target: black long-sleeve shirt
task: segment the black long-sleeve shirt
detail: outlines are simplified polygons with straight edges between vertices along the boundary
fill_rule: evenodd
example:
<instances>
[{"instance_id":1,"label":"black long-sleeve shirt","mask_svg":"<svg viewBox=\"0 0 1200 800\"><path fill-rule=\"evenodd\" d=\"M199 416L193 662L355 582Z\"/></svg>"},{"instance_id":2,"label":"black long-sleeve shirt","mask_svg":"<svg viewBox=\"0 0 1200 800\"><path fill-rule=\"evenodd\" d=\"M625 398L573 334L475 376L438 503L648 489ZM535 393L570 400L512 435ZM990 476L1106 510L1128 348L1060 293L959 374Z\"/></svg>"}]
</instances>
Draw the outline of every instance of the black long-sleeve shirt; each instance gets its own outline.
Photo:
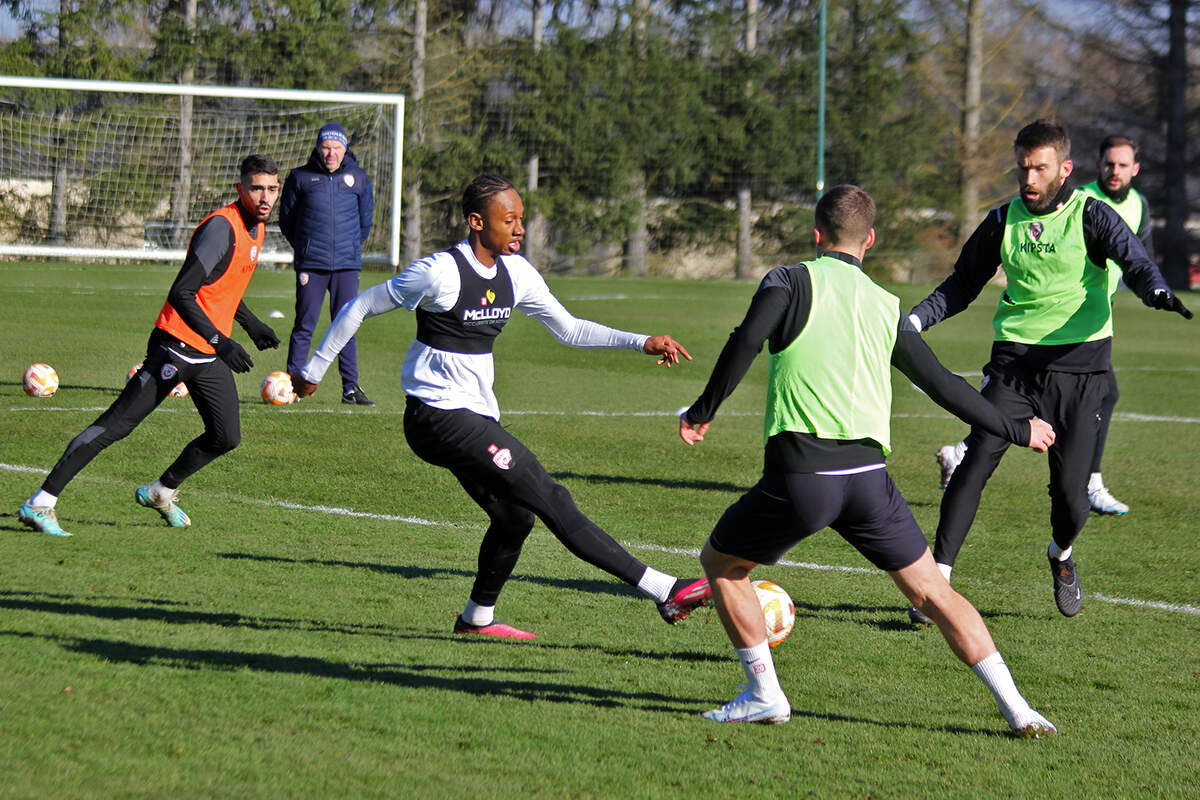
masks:
<instances>
[{"instance_id":1,"label":"black long-sleeve shirt","mask_svg":"<svg viewBox=\"0 0 1200 800\"><path fill-rule=\"evenodd\" d=\"M929 295L911 310L925 330L965 309L980 293L1001 265L1001 248L1008 208L1006 204L991 210L963 246L952 273ZM1085 200L1083 214L1083 235L1088 258L1102 269L1110 258L1122 268L1125 284L1147 304L1156 290L1168 290L1168 286L1140 240L1109 205L1091 196ZM1111 367L1111 336L1096 341L1062 345L1036 345L999 341L993 343L991 364L995 365L1020 360L1027 368L1069 372L1104 372ZM1054 208L1068 199L1072 189L1064 187L1056 197Z\"/></svg>"},{"instance_id":2,"label":"black long-sleeve shirt","mask_svg":"<svg viewBox=\"0 0 1200 800\"><path fill-rule=\"evenodd\" d=\"M695 425L713 420L721 403L737 386L766 341L770 353L781 352L806 328L812 305L812 284L807 264L773 269L762 281L741 324L731 334L716 363L705 389L684 415L688 423ZM897 335L890 362L937 403L965 421L1020 445L1028 445L1030 432L1029 420L1014 420L1003 415L964 380L944 367L903 313L897 321ZM844 469L880 463L884 460L881 444L870 439L846 440L823 439L812 434L786 431L771 436L766 445L765 469L777 472L815 472ZM861 267L859 260L843 253L829 252L824 254ZM828 331L828 336L839 336L839 331Z\"/></svg>"}]
</instances>

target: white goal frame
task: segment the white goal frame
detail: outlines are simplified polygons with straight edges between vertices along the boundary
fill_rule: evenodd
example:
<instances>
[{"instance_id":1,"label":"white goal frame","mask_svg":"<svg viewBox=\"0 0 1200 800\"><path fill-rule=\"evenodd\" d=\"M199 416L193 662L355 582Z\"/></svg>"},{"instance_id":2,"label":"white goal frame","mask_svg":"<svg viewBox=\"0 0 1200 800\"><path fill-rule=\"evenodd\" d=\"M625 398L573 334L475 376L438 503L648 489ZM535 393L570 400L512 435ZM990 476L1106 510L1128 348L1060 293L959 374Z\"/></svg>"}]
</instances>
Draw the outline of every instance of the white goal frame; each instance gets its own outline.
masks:
<instances>
[{"instance_id":1,"label":"white goal frame","mask_svg":"<svg viewBox=\"0 0 1200 800\"><path fill-rule=\"evenodd\" d=\"M393 106L393 131L390 234L388 251L383 258L364 255L364 261L387 261L394 269L400 266L402 171L405 96L401 94L319 91L118 81L67 79L0 75L0 87L116 93L290 101L298 103L335 103ZM187 254L185 249L112 248L39 244L0 244L0 256L37 256L69 259L82 258L108 258L154 260L180 260ZM291 264L293 258L291 250L263 251L260 261Z\"/></svg>"}]
</instances>

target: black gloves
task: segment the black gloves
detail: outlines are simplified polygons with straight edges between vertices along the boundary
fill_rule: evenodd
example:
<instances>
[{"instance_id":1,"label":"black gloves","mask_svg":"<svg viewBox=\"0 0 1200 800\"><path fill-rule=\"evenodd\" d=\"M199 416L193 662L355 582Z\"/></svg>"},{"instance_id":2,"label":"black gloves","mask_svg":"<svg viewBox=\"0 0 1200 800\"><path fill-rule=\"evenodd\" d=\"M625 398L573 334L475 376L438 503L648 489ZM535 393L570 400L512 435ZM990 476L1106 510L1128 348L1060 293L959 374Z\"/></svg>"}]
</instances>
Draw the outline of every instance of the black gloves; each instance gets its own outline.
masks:
<instances>
[{"instance_id":1,"label":"black gloves","mask_svg":"<svg viewBox=\"0 0 1200 800\"><path fill-rule=\"evenodd\" d=\"M272 328L268 325L255 317L251 317L242 327L250 337L257 349L261 351L269 348L273 349L278 347L280 340Z\"/></svg>"},{"instance_id":2,"label":"black gloves","mask_svg":"<svg viewBox=\"0 0 1200 800\"><path fill-rule=\"evenodd\" d=\"M1162 289L1158 289L1150 297L1146 304L1156 309L1167 311L1173 311L1178 313L1185 318L1189 320L1193 318L1193 313L1185 307L1176 295L1169 290Z\"/></svg>"},{"instance_id":3,"label":"black gloves","mask_svg":"<svg viewBox=\"0 0 1200 800\"><path fill-rule=\"evenodd\" d=\"M217 354L234 372L241 373L248 372L253 365L251 358L245 349L233 339L218 334L213 345Z\"/></svg>"}]
</instances>

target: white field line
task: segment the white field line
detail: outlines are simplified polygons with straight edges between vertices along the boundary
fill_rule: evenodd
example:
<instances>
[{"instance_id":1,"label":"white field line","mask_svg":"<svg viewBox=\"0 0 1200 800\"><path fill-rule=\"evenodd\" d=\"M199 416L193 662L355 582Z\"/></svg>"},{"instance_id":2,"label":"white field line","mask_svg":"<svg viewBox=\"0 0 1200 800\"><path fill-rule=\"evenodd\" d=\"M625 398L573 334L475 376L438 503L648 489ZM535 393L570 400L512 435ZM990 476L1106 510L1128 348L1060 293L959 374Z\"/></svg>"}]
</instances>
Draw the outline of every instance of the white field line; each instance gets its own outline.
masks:
<instances>
[{"instance_id":1,"label":"white field line","mask_svg":"<svg viewBox=\"0 0 1200 800\"><path fill-rule=\"evenodd\" d=\"M215 497L223 497L240 502L290 510L428 526L445 527L463 530L482 530L482 526L465 525L413 517L357 511L347 508L319 505L310 505L275 499L251 498L223 493L214 493ZM1097 593L1090 596L1102 602L1200 616L1200 607L1184 604L1176 604L1127 598L1111 597ZM814 571L823 571L882 576L884 573L877 569L781 560L776 565ZM652 551L692 557L699 557L699 548L677 548L625 541L621 543L630 550ZM45 475L49 471L44 469L0 462L0 471ZM90 478L107 484L116 482L102 478Z\"/></svg>"}]
</instances>

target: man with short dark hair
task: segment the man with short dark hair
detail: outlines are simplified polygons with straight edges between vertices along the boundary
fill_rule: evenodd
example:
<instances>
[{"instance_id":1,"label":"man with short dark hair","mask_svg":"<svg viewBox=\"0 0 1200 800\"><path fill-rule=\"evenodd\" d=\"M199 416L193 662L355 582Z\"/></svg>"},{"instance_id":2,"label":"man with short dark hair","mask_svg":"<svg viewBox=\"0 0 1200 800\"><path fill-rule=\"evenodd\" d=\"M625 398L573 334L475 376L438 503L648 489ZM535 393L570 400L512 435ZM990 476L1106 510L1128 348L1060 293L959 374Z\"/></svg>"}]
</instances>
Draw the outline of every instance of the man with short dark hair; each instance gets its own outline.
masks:
<instances>
[{"instance_id":1,"label":"man with short dark hair","mask_svg":"<svg viewBox=\"0 0 1200 800\"><path fill-rule=\"evenodd\" d=\"M901 311L898 299L872 282L862 270L862 258L875 241L873 200L860 187L835 186L818 201L814 234L820 257L810 262L772 270L762 281L742 324L733 331L702 394L680 418L679 434L689 446L703 440L721 402L732 392L766 342L770 360L765 427L765 459L762 479L722 515L700 555L719 613L748 681L742 694L703 715L717 722L785 723L792 710L775 674L763 615L748 573L760 563L774 564L793 546L824 527L832 527L876 566L888 572L902 592L936 621L953 652L989 687L1013 733L1033 738L1056 733L1055 727L1029 705L1018 690L978 611L939 574L920 528L886 470L884 460L890 450L891 366L897 367L941 406L1004 439L1043 452L1054 440L1054 431L1039 418L1008 419L963 381L942 366Z\"/></svg>"},{"instance_id":2,"label":"man with short dark hair","mask_svg":"<svg viewBox=\"0 0 1200 800\"><path fill-rule=\"evenodd\" d=\"M591 349L628 349L655 356L668 368L691 355L669 335L634 334L571 315L553 294L534 266L519 253L525 232L523 201L513 184L502 176L483 172L465 188L461 206L468 237L451 248L417 260L392 279L365 290L341 310L303 370L291 376L298 397L311 396L341 348L367 318L402 308L414 311L417 331L404 359L401 384L407 395L403 433L414 455L450 471L490 520L479 547L477 574L467 602L452 631L457 634L533 640L536 634L496 620L495 605L517 562L537 518L575 556L620 579L654 600L662 619L674 625L711 596L705 579L682 579L646 566L579 510L568 490L552 478L533 452L499 422L500 410L494 391L493 345L515 310L539 320L562 344Z\"/></svg>"},{"instance_id":3,"label":"man with short dark hair","mask_svg":"<svg viewBox=\"0 0 1200 800\"><path fill-rule=\"evenodd\" d=\"M130 434L182 381L204 423L204 432L187 444L173 464L154 482L134 491L137 504L156 510L171 528L190 526L190 518L175 504L182 481L241 442L237 390L232 372L246 373L254 365L248 353L231 335L235 319L260 350L277 347L280 339L244 305L243 297L262 250L266 225L279 193L278 168L271 158L254 154L241 161L236 200L207 216L193 232L183 264L170 289L152 330L143 363L110 407L71 442L38 491L19 509L18 518L27 526L50 535L69 536L58 523L55 510L58 497L71 479L106 447Z\"/></svg>"},{"instance_id":4,"label":"man with short dark hair","mask_svg":"<svg viewBox=\"0 0 1200 800\"><path fill-rule=\"evenodd\" d=\"M1133 179L1140 170L1137 145L1129 137L1109 134L1100 144L1097 163L1098 179L1081 187L1081 191L1112 206L1141 241L1149 257L1153 260L1152 229L1149 209L1145 197L1131 186ZM1101 470L1102 458L1113 411L1119 397L1115 371L1108 370L1108 390L1102 401L1095 453L1088 483L1088 498L1091 509L1097 513L1121 515L1129 512L1129 506L1115 498L1105 485ZM940 448L936 455L941 474L941 489L945 489L955 470L966 453L966 440ZM1114 295L1121 282L1121 270L1117 263L1110 260L1107 265L1110 293Z\"/></svg>"},{"instance_id":5,"label":"man with short dark hair","mask_svg":"<svg viewBox=\"0 0 1200 800\"><path fill-rule=\"evenodd\" d=\"M963 310L981 292L1000 266L1008 279L993 319L994 340L981 392L1004 412L1012 415L1037 414L1052 424L1059 435L1049 457L1052 540L1047 551L1056 605L1063 616L1074 616L1082 607L1082 593L1072 551L1090 511L1087 490L1102 401L1108 391L1112 337L1110 263L1117 265L1127 286L1150 307L1193 317L1169 288L1140 241L1111 206L1065 184L1073 169L1067 132L1054 121L1039 119L1021 129L1014 143L1020 196L990 212L964 245L951 275L912 311L911 319L921 331ZM947 579L976 513L984 486L1009 446L1007 442L976 425L968 436L966 453L944 493L933 553ZM908 612L914 622L925 623L919 609Z\"/></svg>"}]
</instances>

